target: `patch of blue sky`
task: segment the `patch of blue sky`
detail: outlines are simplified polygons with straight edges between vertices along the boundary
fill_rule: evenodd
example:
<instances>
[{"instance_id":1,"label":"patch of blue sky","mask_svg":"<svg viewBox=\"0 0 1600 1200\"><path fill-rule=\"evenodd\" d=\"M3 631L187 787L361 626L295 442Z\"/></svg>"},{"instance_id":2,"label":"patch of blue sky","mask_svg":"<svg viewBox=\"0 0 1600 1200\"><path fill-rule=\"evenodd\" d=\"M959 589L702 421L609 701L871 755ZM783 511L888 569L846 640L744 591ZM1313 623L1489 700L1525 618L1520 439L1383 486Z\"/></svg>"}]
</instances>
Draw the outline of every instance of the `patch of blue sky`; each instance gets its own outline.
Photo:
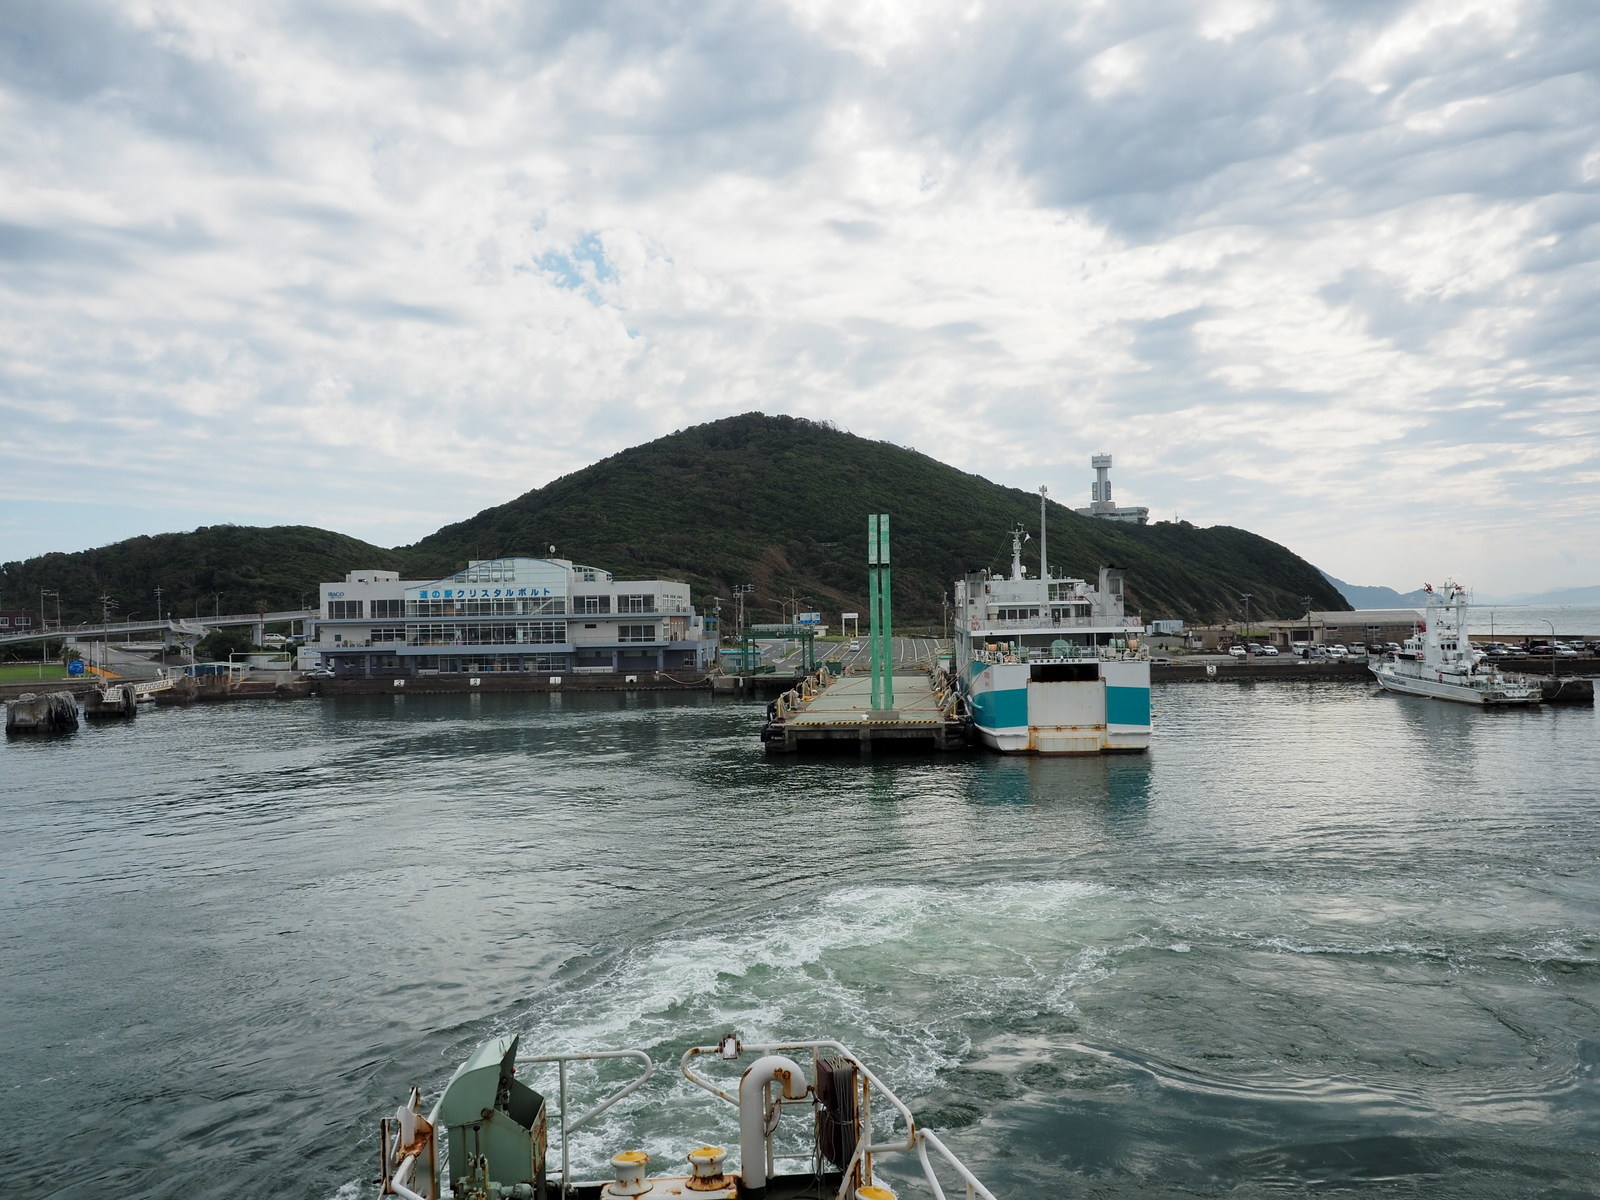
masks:
<instances>
[{"instance_id":1,"label":"patch of blue sky","mask_svg":"<svg viewBox=\"0 0 1600 1200\"><path fill-rule=\"evenodd\" d=\"M592 304L600 304L599 286L615 280L617 274L606 258L603 246L597 234L588 233L578 240L568 252L548 251L537 260L540 268L553 278L557 285L567 290L582 291Z\"/></svg>"}]
</instances>

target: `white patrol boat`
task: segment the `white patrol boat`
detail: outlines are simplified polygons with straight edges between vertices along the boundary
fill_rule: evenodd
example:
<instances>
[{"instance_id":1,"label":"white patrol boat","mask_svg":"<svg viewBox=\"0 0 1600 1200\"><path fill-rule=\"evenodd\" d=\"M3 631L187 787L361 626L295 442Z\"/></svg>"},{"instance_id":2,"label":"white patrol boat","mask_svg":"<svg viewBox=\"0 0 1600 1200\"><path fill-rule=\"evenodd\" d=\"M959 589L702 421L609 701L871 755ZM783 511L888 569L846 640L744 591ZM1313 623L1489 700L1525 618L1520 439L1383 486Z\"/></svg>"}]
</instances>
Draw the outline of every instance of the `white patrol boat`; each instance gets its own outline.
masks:
<instances>
[{"instance_id":1,"label":"white patrol boat","mask_svg":"<svg viewBox=\"0 0 1600 1200\"><path fill-rule=\"evenodd\" d=\"M1465 630L1465 610L1468 606L1468 591L1456 583L1446 583L1439 592L1425 584L1428 596L1421 625L1398 652L1390 652L1368 666L1383 689L1399 693L1479 705L1524 705L1541 703L1543 696L1538 681L1500 671L1494 664L1478 662Z\"/></svg>"},{"instance_id":2,"label":"white patrol boat","mask_svg":"<svg viewBox=\"0 0 1600 1200\"><path fill-rule=\"evenodd\" d=\"M1028 579L1021 561L1024 534L1020 527L1013 531L1010 575L1002 578L985 571L971 573L954 585L954 675L977 737L999 751L1068 754L1147 751L1151 734L1150 661L1140 642L1142 622L1125 614L1122 570L1103 566L1094 587L1079 578L1050 576L1045 551L1044 502L1041 488L1041 577Z\"/></svg>"},{"instance_id":3,"label":"white patrol boat","mask_svg":"<svg viewBox=\"0 0 1600 1200\"><path fill-rule=\"evenodd\" d=\"M684 1078L738 1109L738 1166L725 1148L684 1140L682 1152L653 1171L650 1153L620 1146L609 1160L611 1178L578 1179L568 1153L573 1134L646 1083L655 1067L647 1053L634 1049L528 1056L521 1061L556 1066L559 1109L552 1124L544 1097L516 1077L518 1036L500 1037L482 1044L453 1075L432 1111L424 1117L418 1088L381 1128L381 1195L415 1200L618 1200L702 1198L706 1200L894 1200L897 1194L877 1169L898 1159L906 1193L943 1199L948 1184L967 1197L996 1198L931 1131L921 1127L906 1106L850 1051L834 1040L748 1045L730 1032L716 1045L689 1048L679 1063ZM636 1074L606 1097L587 1100L570 1112L569 1066L608 1060L631 1061ZM440 1190L440 1159L448 1159L445 1191Z\"/></svg>"}]
</instances>

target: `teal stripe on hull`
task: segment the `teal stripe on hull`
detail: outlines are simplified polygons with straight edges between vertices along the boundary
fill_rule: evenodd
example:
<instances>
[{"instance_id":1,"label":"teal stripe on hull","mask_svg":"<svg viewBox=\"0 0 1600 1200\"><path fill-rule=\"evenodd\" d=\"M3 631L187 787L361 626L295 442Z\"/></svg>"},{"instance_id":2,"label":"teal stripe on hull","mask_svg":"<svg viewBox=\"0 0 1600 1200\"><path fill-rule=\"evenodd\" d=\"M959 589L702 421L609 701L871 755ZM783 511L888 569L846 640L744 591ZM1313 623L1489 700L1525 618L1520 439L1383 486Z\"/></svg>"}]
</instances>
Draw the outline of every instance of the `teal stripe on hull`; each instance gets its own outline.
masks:
<instances>
[{"instance_id":1,"label":"teal stripe on hull","mask_svg":"<svg viewBox=\"0 0 1600 1200\"><path fill-rule=\"evenodd\" d=\"M1026 688L979 692L972 697L975 724L983 728L993 730L1012 728L1026 728L1028 709Z\"/></svg>"},{"instance_id":2,"label":"teal stripe on hull","mask_svg":"<svg viewBox=\"0 0 1600 1200\"><path fill-rule=\"evenodd\" d=\"M1107 686L1106 691L1106 719L1108 724L1117 725L1149 726L1151 722L1150 692L1148 688Z\"/></svg>"}]
</instances>

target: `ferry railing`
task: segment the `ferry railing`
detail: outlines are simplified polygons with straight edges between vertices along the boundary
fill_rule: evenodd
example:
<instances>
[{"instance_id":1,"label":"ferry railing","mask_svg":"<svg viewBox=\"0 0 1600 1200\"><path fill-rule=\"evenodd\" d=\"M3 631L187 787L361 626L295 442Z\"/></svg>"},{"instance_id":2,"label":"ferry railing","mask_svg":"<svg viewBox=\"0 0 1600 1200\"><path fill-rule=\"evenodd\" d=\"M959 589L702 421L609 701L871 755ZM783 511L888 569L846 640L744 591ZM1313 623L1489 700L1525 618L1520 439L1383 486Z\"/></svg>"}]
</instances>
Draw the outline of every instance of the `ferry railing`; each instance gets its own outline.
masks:
<instances>
[{"instance_id":1,"label":"ferry railing","mask_svg":"<svg viewBox=\"0 0 1600 1200\"><path fill-rule=\"evenodd\" d=\"M643 1050L625 1049L613 1051L577 1052L529 1056L521 1062L558 1064L559 1082L560 1191L564 1195L570 1188L569 1135L588 1124L643 1085L654 1074L655 1064ZM394 1118L384 1117L380 1124L381 1161L380 1196L395 1195L404 1200L437 1200L437 1135L441 1097L425 1120L420 1115L420 1091L413 1087L407 1104L402 1106ZM579 1117L568 1120L568 1064L576 1061L632 1059L643 1064L641 1073ZM424 1166L420 1193L410 1185L419 1166Z\"/></svg>"},{"instance_id":2,"label":"ferry railing","mask_svg":"<svg viewBox=\"0 0 1600 1200\"><path fill-rule=\"evenodd\" d=\"M519 1060L532 1063L557 1063L559 1076L559 1132L561 1143L561 1193L566 1194L570 1184L568 1150L570 1135L602 1114L643 1085L654 1074L655 1064L643 1050L624 1049L613 1051L578 1052L532 1056ZM568 1122L568 1064L572 1062L630 1059L644 1063L642 1073L578 1118Z\"/></svg>"},{"instance_id":3,"label":"ferry railing","mask_svg":"<svg viewBox=\"0 0 1600 1200\"><path fill-rule=\"evenodd\" d=\"M1037 630L1048 629L1079 629L1088 628L1144 631L1144 623L1136 618L1064 618L1052 619L1041 616L1035 618L1013 619L995 619L979 617L968 618L969 628L974 631L997 629Z\"/></svg>"},{"instance_id":4,"label":"ferry railing","mask_svg":"<svg viewBox=\"0 0 1600 1200\"><path fill-rule=\"evenodd\" d=\"M740 1099L695 1071L690 1063L697 1057L711 1054L730 1062L746 1052L758 1055L810 1050L813 1064L811 1092L806 1100L792 1102L815 1104L816 1063L823 1053L835 1054L846 1060L862 1079L857 1117L859 1134L853 1155L845 1167L835 1200L843 1200L855 1194L855 1189L872 1184L874 1157L903 1154L919 1164L925 1184L935 1200L946 1200L946 1194L933 1166L934 1155L962 1181L967 1200L998 1200L936 1135L919 1127L911 1111L855 1053L838 1041L828 1040L758 1044L741 1042L730 1033L716 1046L690 1047L679 1062L684 1078L736 1107ZM871 1141L872 1117L871 1103L874 1091L891 1106L905 1125L904 1140L877 1142ZM768 1139L776 1123L772 1121L767 1127ZM779 1155L774 1157L812 1157L805 1155ZM781 1108L786 1102L780 1099L776 1104ZM741 1161L741 1173L748 1167Z\"/></svg>"},{"instance_id":5,"label":"ferry railing","mask_svg":"<svg viewBox=\"0 0 1600 1200\"><path fill-rule=\"evenodd\" d=\"M1065 663L1087 661L1138 661L1148 659L1148 650L1142 647L1131 649L1096 647L1080 647L1077 652L1059 656L1043 649L1022 647L1008 651L977 651L971 656L974 660L989 663Z\"/></svg>"}]
</instances>

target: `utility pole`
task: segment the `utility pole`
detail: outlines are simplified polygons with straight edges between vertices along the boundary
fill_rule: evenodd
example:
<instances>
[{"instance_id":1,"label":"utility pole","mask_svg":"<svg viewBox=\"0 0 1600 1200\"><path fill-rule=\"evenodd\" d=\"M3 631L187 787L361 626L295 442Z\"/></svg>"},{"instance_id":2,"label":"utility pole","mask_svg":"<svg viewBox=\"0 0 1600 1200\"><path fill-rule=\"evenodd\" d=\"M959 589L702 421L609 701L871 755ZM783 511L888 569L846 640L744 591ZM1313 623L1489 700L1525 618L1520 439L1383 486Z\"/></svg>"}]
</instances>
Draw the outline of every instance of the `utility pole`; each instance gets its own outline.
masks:
<instances>
[{"instance_id":1,"label":"utility pole","mask_svg":"<svg viewBox=\"0 0 1600 1200\"><path fill-rule=\"evenodd\" d=\"M744 635L745 622L744 615L745 597L754 591L754 584L735 584L733 588L738 604L738 637L742 643Z\"/></svg>"},{"instance_id":2,"label":"utility pole","mask_svg":"<svg viewBox=\"0 0 1600 1200\"><path fill-rule=\"evenodd\" d=\"M1252 595L1251 593L1243 593L1240 598L1243 602L1245 610L1245 633L1246 653L1247 657L1251 655L1250 644L1250 618L1249 614Z\"/></svg>"},{"instance_id":3,"label":"utility pole","mask_svg":"<svg viewBox=\"0 0 1600 1200\"><path fill-rule=\"evenodd\" d=\"M1301 597L1306 609L1307 638L1306 639L1306 657L1309 663L1310 657L1310 649L1312 642L1312 630L1310 605L1312 601L1312 596L1306 595Z\"/></svg>"}]
</instances>

